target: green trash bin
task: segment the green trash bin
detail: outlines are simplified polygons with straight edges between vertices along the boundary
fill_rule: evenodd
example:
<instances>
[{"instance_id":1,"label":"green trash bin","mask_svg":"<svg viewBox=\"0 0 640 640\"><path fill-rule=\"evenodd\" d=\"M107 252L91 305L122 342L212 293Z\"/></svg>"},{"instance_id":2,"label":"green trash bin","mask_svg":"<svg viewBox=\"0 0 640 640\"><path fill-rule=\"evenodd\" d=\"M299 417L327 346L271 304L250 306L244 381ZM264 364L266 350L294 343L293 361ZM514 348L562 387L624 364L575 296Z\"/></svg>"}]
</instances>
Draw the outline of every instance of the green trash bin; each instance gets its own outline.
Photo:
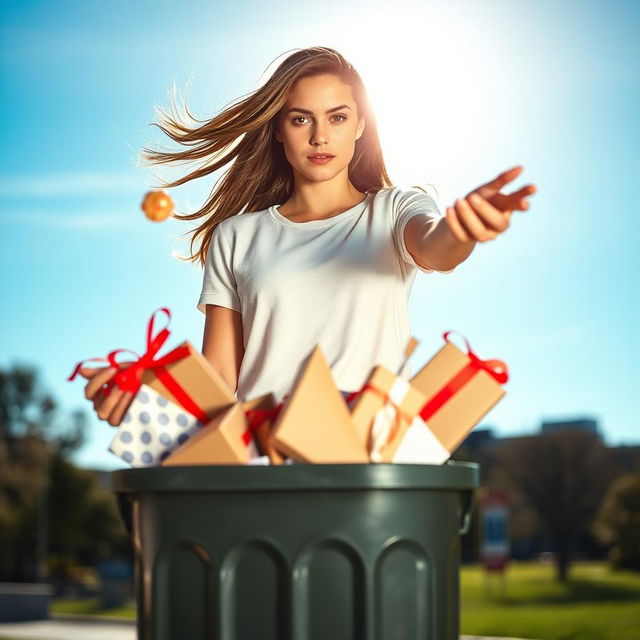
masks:
<instances>
[{"instance_id":1,"label":"green trash bin","mask_svg":"<svg viewBox=\"0 0 640 640\"><path fill-rule=\"evenodd\" d=\"M398 464L361 464L258 466L194 466L119 470L111 474L121 513L134 542L138 640L458 640L460 535L467 530L474 488L478 486L478 465L458 462L439 466Z\"/></svg>"}]
</instances>

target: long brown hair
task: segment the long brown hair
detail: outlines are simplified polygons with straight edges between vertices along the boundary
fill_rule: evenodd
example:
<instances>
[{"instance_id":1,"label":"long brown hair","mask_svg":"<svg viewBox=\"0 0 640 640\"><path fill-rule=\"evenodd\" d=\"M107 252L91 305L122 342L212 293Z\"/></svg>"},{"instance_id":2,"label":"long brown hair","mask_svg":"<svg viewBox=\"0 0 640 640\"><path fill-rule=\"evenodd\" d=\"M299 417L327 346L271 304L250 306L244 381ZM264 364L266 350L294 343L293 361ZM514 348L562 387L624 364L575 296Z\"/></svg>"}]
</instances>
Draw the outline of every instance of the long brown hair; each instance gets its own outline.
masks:
<instances>
[{"instance_id":1,"label":"long brown hair","mask_svg":"<svg viewBox=\"0 0 640 640\"><path fill-rule=\"evenodd\" d=\"M262 86L209 120L199 120L191 115L185 102L185 110L190 119L203 124L191 128L159 108L160 124L152 123L175 141L187 146L184 150L166 151L143 148L140 155L147 164L155 164L203 160L201 167L172 182L166 182L163 186L174 187L207 175L230 163L229 167L217 182L205 204L195 213L181 215L173 213L173 217L184 220L203 219L203 223L191 230L190 255L187 260L204 264L213 231L220 221L244 211L258 211L286 201L292 194L294 186L293 172L284 153L283 146L274 137L278 113L284 108L290 91L297 80L304 77L322 74L334 74L351 87L356 104L359 118L364 116L366 125L362 136L356 141L354 155L348 167L349 179L357 189L363 192L376 192L383 188L393 186L386 170L375 121L361 77L350 63L334 49L319 46L297 50L286 58ZM201 244L195 253L194 245L201 236Z\"/></svg>"}]
</instances>

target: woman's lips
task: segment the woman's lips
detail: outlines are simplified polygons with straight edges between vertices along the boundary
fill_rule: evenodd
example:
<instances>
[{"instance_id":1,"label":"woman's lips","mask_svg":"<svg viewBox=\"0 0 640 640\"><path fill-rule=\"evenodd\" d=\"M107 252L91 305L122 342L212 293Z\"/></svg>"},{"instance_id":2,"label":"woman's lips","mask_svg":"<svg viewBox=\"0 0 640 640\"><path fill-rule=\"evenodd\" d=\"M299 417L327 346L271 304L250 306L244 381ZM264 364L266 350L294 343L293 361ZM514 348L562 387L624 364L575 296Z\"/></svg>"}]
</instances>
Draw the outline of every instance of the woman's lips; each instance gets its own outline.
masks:
<instances>
[{"instance_id":1,"label":"woman's lips","mask_svg":"<svg viewBox=\"0 0 640 640\"><path fill-rule=\"evenodd\" d=\"M336 156L332 156L316 157L310 156L308 159L317 164L325 164L334 158Z\"/></svg>"}]
</instances>

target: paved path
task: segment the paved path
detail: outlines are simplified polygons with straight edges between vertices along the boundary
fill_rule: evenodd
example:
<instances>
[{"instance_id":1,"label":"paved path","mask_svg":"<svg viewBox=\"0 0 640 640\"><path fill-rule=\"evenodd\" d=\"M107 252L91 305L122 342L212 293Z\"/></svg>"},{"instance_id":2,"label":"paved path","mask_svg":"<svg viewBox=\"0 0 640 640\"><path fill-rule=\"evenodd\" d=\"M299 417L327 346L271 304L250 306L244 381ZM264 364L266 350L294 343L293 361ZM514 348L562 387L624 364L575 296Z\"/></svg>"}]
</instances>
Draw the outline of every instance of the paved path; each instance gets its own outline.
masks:
<instances>
[{"instance_id":1,"label":"paved path","mask_svg":"<svg viewBox=\"0 0 640 640\"><path fill-rule=\"evenodd\" d=\"M52 619L43 621L7 623L0 624L0 638L39 640L136 640L135 622L108 621L79 621L57 620Z\"/></svg>"},{"instance_id":2,"label":"paved path","mask_svg":"<svg viewBox=\"0 0 640 640\"><path fill-rule=\"evenodd\" d=\"M22 639L29 640L136 640L135 623L126 621L93 621L48 620L34 622L12 623L0 623L0 638ZM461 640L520 640L512 638L489 638L478 636L461 636Z\"/></svg>"}]
</instances>

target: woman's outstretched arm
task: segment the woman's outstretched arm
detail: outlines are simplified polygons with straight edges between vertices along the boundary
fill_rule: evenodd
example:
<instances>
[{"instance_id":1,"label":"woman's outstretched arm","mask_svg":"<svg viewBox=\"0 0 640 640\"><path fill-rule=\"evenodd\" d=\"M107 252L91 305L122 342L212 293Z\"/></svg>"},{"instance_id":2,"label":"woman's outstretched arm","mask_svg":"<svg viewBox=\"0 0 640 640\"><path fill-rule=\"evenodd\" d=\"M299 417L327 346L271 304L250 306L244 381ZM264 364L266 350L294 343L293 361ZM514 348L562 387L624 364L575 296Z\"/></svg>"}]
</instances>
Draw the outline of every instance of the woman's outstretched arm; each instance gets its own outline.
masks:
<instances>
[{"instance_id":1,"label":"woman's outstretched arm","mask_svg":"<svg viewBox=\"0 0 640 640\"><path fill-rule=\"evenodd\" d=\"M417 263L427 268L441 271L445 271L453 269L468 257L475 246L475 241L464 242L457 239L451 232L445 218L441 218L434 227L432 216L427 215L414 215L405 226L404 234L405 244L407 249Z\"/></svg>"},{"instance_id":2,"label":"woman's outstretched arm","mask_svg":"<svg viewBox=\"0 0 640 640\"><path fill-rule=\"evenodd\" d=\"M480 186L463 198L456 200L455 205L447 208L446 214L434 226L427 215L417 215L410 219L405 228L404 237L406 248L416 261L426 267L438 270L451 270L468 257L477 242L486 242L494 239L509 227L510 218L514 210L524 211L530 207L526 197L536 192L536 185L527 185L510 194L501 193L501 188L516 178L522 172L522 166L517 166L502 173L493 180Z\"/></svg>"},{"instance_id":3,"label":"woman's outstretched arm","mask_svg":"<svg viewBox=\"0 0 640 640\"><path fill-rule=\"evenodd\" d=\"M202 352L207 361L216 369L228 385L230 390L235 393L237 389L238 379L240 368L244 354L243 329L241 314L231 309L216 305L207 304L203 341Z\"/></svg>"}]
</instances>

